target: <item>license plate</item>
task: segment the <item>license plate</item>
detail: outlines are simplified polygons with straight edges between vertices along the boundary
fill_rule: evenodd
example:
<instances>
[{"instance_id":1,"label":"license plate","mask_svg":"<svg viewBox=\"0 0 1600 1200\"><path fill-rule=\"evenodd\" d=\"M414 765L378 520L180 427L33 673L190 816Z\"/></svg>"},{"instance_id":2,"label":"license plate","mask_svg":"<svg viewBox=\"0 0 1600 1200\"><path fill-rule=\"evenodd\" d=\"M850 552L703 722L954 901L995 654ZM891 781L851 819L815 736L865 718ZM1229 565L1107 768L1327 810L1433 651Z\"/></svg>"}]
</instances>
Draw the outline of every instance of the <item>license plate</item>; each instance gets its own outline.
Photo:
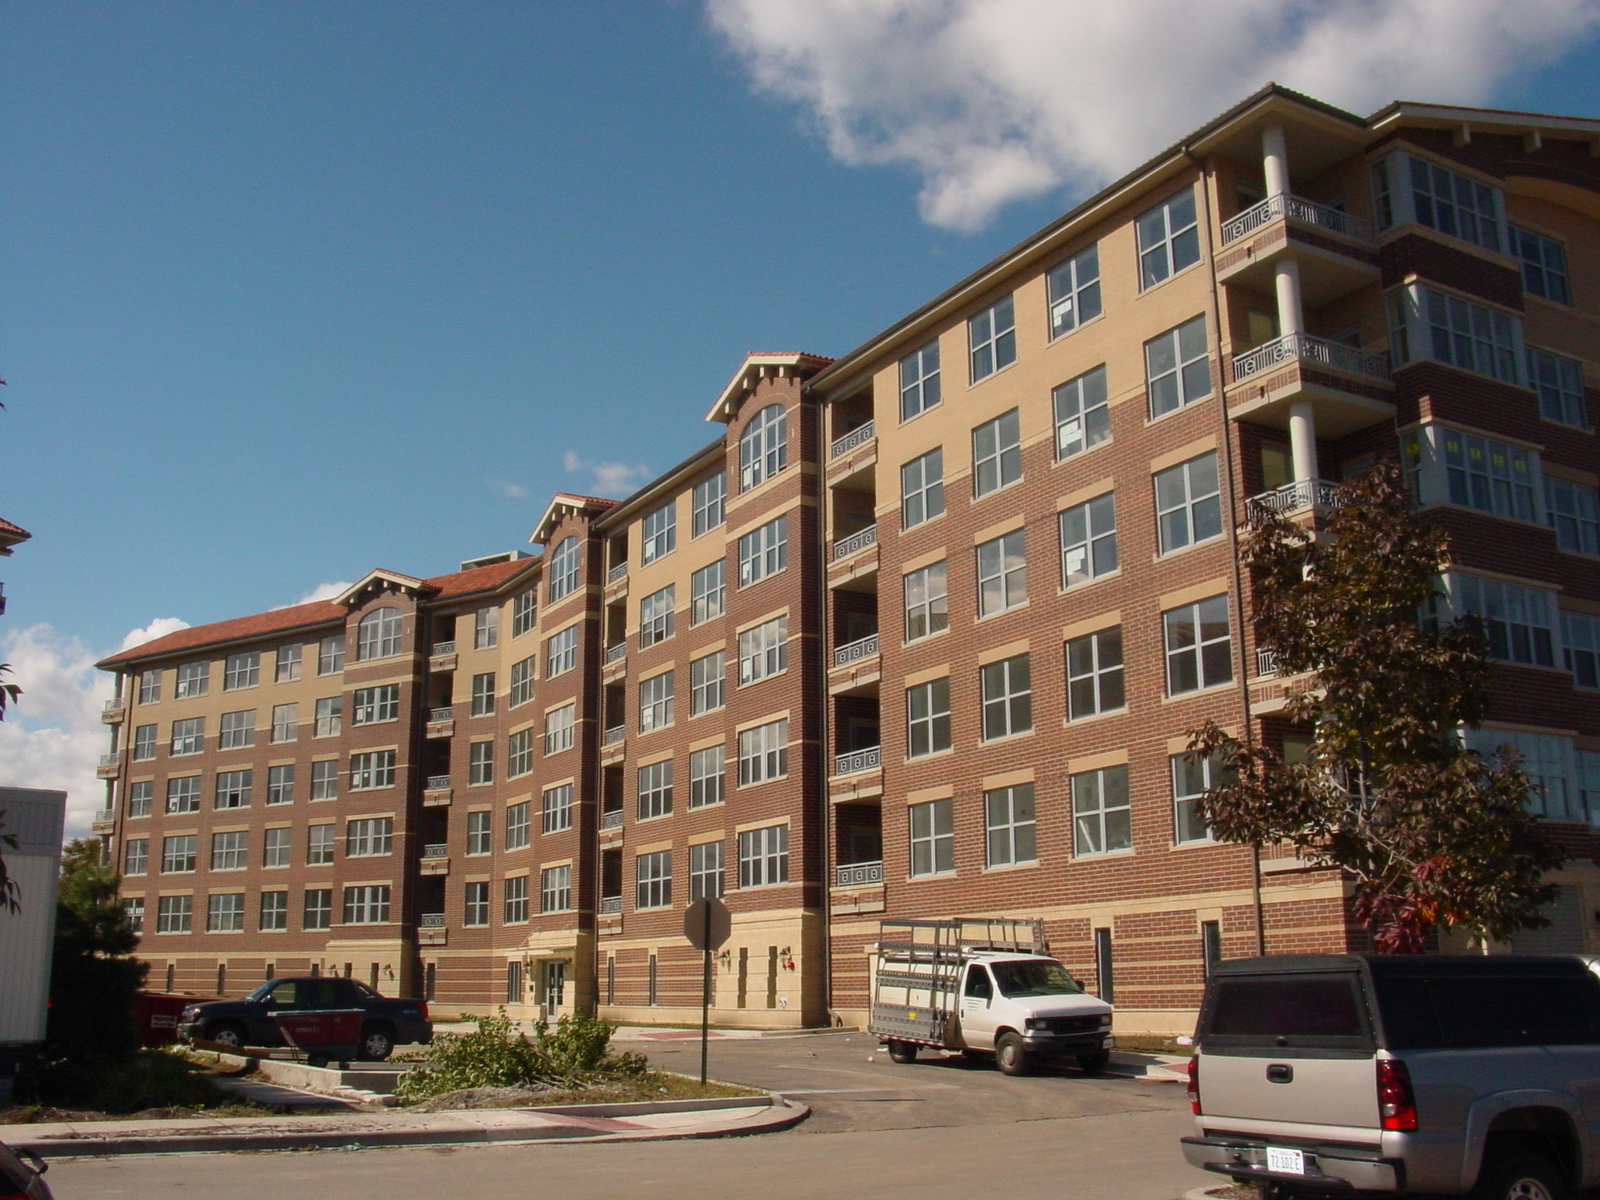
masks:
<instances>
[{"instance_id":1,"label":"license plate","mask_svg":"<svg viewBox=\"0 0 1600 1200\"><path fill-rule=\"evenodd\" d=\"M1305 1157L1303 1152L1299 1150L1268 1147L1266 1152L1267 1156L1267 1170L1274 1172L1301 1175L1305 1175Z\"/></svg>"}]
</instances>

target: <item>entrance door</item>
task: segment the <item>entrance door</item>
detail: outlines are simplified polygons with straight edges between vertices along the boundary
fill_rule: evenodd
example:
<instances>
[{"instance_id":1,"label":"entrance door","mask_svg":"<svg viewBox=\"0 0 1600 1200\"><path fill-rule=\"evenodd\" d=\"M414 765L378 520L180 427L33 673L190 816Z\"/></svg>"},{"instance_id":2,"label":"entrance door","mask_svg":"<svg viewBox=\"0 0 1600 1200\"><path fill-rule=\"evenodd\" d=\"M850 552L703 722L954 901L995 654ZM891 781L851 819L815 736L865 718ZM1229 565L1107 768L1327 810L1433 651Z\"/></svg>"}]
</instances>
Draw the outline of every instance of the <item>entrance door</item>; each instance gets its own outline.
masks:
<instances>
[{"instance_id":1,"label":"entrance door","mask_svg":"<svg viewBox=\"0 0 1600 1200\"><path fill-rule=\"evenodd\" d=\"M565 960L547 960L543 966L544 1015L546 1020L554 1021L558 1015L558 1011L565 1001L565 981L567 964Z\"/></svg>"}]
</instances>

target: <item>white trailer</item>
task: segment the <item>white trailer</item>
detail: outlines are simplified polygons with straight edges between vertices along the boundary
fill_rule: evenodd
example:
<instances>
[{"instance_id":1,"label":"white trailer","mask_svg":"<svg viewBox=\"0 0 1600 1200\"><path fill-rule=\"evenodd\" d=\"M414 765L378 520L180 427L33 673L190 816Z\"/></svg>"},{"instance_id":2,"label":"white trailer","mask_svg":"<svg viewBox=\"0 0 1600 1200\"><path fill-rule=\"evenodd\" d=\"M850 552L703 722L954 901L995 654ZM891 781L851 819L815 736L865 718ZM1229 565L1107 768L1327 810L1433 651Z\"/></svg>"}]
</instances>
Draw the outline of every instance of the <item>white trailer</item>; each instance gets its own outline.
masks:
<instances>
[{"instance_id":1,"label":"white trailer","mask_svg":"<svg viewBox=\"0 0 1600 1200\"><path fill-rule=\"evenodd\" d=\"M0 906L0 976L0 1107L10 1104L14 1077L31 1069L45 1039L66 793L60 791L0 786L0 831L16 838L17 847L0 846L0 854L18 890L16 912Z\"/></svg>"}]
</instances>

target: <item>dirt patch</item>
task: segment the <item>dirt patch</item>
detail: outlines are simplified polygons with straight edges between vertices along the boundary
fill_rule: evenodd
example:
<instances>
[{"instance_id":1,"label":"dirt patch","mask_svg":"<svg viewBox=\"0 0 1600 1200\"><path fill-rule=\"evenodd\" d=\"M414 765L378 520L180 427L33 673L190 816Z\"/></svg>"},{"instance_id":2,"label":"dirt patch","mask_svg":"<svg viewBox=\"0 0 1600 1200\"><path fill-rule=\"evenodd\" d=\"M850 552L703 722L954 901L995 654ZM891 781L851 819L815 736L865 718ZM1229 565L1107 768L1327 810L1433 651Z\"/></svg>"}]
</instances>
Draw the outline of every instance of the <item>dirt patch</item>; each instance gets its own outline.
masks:
<instances>
[{"instance_id":1,"label":"dirt patch","mask_svg":"<svg viewBox=\"0 0 1600 1200\"><path fill-rule=\"evenodd\" d=\"M206 1117L258 1117L279 1115L277 1109L246 1103L232 1103L211 1107L163 1107L147 1109L132 1113L107 1113L95 1111L61 1109L43 1105L21 1105L0 1109L0 1125L105 1121L148 1121Z\"/></svg>"}]
</instances>

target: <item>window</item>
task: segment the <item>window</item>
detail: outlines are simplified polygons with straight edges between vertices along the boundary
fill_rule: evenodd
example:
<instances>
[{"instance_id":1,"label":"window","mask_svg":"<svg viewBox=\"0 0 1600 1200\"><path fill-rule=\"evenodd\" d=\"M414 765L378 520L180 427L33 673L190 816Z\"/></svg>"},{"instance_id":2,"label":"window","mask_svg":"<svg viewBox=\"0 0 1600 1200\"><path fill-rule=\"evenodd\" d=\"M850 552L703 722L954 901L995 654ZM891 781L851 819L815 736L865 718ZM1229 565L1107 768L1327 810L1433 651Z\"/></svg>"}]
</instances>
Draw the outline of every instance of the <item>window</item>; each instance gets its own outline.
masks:
<instances>
[{"instance_id":1,"label":"window","mask_svg":"<svg viewBox=\"0 0 1600 1200\"><path fill-rule=\"evenodd\" d=\"M1220 595L1163 612L1168 695L1177 695L1230 682L1233 677L1227 596Z\"/></svg>"},{"instance_id":2,"label":"window","mask_svg":"<svg viewBox=\"0 0 1600 1200\"><path fill-rule=\"evenodd\" d=\"M249 747L254 745L254 731L255 709L223 713L220 718L219 749L224 750Z\"/></svg>"},{"instance_id":3,"label":"window","mask_svg":"<svg viewBox=\"0 0 1600 1200\"><path fill-rule=\"evenodd\" d=\"M297 740L298 714L298 703L273 705L270 738L273 743L291 742Z\"/></svg>"},{"instance_id":4,"label":"window","mask_svg":"<svg viewBox=\"0 0 1600 1200\"><path fill-rule=\"evenodd\" d=\"M787 567L787 513L739 538L740 587L748 586Z\"/></svg>"},{"instance_id":5,"label":"window","mask_svg":"<svg viewBox=\"0 0 1600 1200\"><path fill-rule=\"evenodd\" d=\"M401 653L402 616L397 609L388 606L375 609L363 616L358 623L358 636L357 659L363 661L393 656Z\"/></svg>"},{"instance_id":6,"label":"window","mask_svg":"<svg viewBox=\"0 0 1600 1200\"><path fill-rule=\"evenodd\" d=\"M310 800L327 800L337 798L338 765L335 760L321 760L311 763Z\"/></svg>"},{"instance_id":7,"label":"window","mask_svg":"<svg viewBox=\"0 0 1600 1200\"><path fill-rule=\"evenodd\" d=\"M1529 381L1539 397L1540 415L1546 419L1584 429L1589 427L1587 404L1580 362L1543 351L1530 348L1526 352Z\"/></svg>"},{"instance_id":8,"label":"window","mask_svg":"<svg viewBox=\"0 0 1600 1200\"><path fill-rule=\"evenodd\" d=\"M1540 297L1565 304L1571 303L1564 248L1561 242L1520 227L1510 226L1513 254L1521 260L1524 291Z\"/></svg>"},{"instance_id":9,"label":"window","mask_svg":"<svg viewBox=\"0 0 1600 1200\"><path fill-rule=\"evenodd\" d=\"M692 491L692 536L697 537L724 523L725 515L726 472L719 471L695 485Z\"/></svg>"},{"instance_id":10,"label":"window","mask_svg":"<svg viewBox=\"0 0 1600 1200\"><path fill-rule=\"evenodd\" d=\"M636 856L637 907L641 909L663 907L671 905L671 851L659 851Z\"/></svg>"},{"instance_id":11,"label":"window","mask_svg":"<svg viewBox=\"0 0 1600 1200\"><path fill-rule=\"evenodd\" d=\"M175 756L201 753L203 749L204 731L204 717L198 717L172 721L172 735L170 753Z\"/></svg>"},{"instance_id":12,"label":"window","mask_svg":"<svg viewBox=\"0 0 1600 1200\"><path fill-rule=\"evenodd\" d=\"M279 931L286 930L288 926L288 892L283 890L263 891L260 896L260 911L259 928L263 931Z\"/></svg>"},{"instance_id":13,"label":"window","mask_svg":"<svg viewBox=\"0 0 1600 1200\"><path fill-rule=\"evenodd\" d=\"M1205 321L1202 314L1144 343L1150 417L1155 418L1209 396L1212 390Z\"/></svg>"},{"instance_id":14,"label":"window","mask_svg":"<svg viewBox=\"0 0 1600 1200\"><path fill-rule=\"evenodd\" d=\"M144 670L140 676L138 703L143 704L151 704L158 703L161 698L161 689L162 673L159 668Z\"/></svg>"},{"instance_id":15,"label":"window","mask_svg":"<svg viewBox=\"0 0 1600 1200\"><path fill-rule=\"evenodd\" d=\"M496 676L494 672L476 673L472 677L470 714L475 717L493 714L495 707Z\"/></svg>"},{"instance_id":16,"label":"window","mask_svg":"<svg viewBox=\"0 0 1600 1200\"><path fill-rule=\"evenodd\" d=\"M726 562L720 559L694 572L691 578L691 624L695 625L720 615L724 611Z\"/></svg>"},{"instance_id":17,"label":"window","mask_svg":"<svg viewBox=\"0 0 1600 1200\"><path fill-rule=\"evenodd\" d=\"M547 913L566 911L571 908L571 865L556 866L541 870L541 912Z\"/></svg>"},{"instance_id":18,"label":"window","mask_svg":"<svg viewBox=\"0 0 1600 1200\"><path fill-rule=\"evenodd\" d=\"M1131 849L1131 816L1128 787L1128 769L1124 764L1071 775L1070 782L1074 817L1074 853L1079 856Z\"/></svg>"},{"instance_id":19,"label":"window","mask_svg":"<svg viewBox=\"0 0 1600 1200\"><path fill-rule=\"evenodd\" d=\"M668 815L672 811L673 767L672 760L668 759L639 767L637 773L637 813L640 820Z\"/></svg>"},{"instance_id":20,"label":"window","mask_svg":"<svg viewBox=\"0 0 1600 1200\"><path fill-rule=\"evenodd\" d=\"M227 932L242 931L244 926L244 893L229 893L227 894L213 894L208 897L207 932Z\"/></svg>"},{"instance_id":21,"label":"window","mask_svg":"<svg viewBox=\"0 0 1600 1200\"><path fill-rule=\"evenodd\" d=\"M530 588L514 596L512 603L512 637L516 638L534 629L537 619L537 593L534 588Z\"/></svg>"},{"instance_id":22,"label":"window","mask_svg":"<svg viewBox=\"0 0 1600 1200\"><path fill-rule=\"evenodd\" d=\"M189 873L196 870L197 852L197 835L184 835L168 836L163 839L162 864L161 869L162 873Z\"/></svg>"},{"instance_id":23,"label":"window","mask_svg":"<svg viewBox=\"0 0 1600 1200\"><path fill-rule=\"evenodd\" d=\"M545 641L546 657L546 678L552 678L575 668L578 637L578 627L573 625L555 634ZM531 677L532 659L525 660Z\"/></svg>"},{"instance_id":24,"label":"window","mask_svg":"<svg viewBox=\"0 0 1600 1200\"><path fill-rule=\"evenodd\" d=\"M1474 576L1452 574L1446 578L1456 611L1475 614L1483 619L1491 657L1528 665L1555 666L1554 596L1547 591Z\"/></svg>"},{"instance_id":25,"label":"window","mask_svg":"<svg viewBox=\"0 0 1600 1200\"><path fill-rule=\"evenodd\" d=\"M347 822L346 843L346 857L364 857L389 855L392 851L392 835L393 819L388 817L354 819Z\"/></svg>"},{"instance_id":26,"label":"window","mask_svg":"<svg viewBox=\"0 0 1600 1200\"><path fill-rule=\"evenodd\" d=\"M335 827L332 823L312 825L308 827L308 838L307 865L325 865L334 862L335 846Z\"/></svg>"},{"instance_id":27,"label":"window","mask_svg":"<svg viewBox=\"0 0 1600 1200\"><path fill-rule=\"evenodd\" d=\"M1546 517L1556 532L1558 545L1562 550L1593 556L1600 555L1600 494L1592 487L1552 477L1545 476Z\"/></svg>"},{"instance_id":28,"label":"window","mask_svg":"<svg viewBox=\"0 0 1600 1200\"><path fill-rule=\"evenodd\" d=\"M463 926L485 926L489 924L489 882L470 882L465 885Z\"/></svg>"},{"instance_id":29,"label":"window","mask_svg":"<svg viewBox=\"0 0 1600 1200\"><path fill-rule=\"evenodd\" d=\"M253 770L242 770L222 771L217 773L214 800L214 809L226 809L248 807L251 801Z\"/></svg>"},{"instance_id":30,"label":"window","mask_svg":"<svg viewBox=\"0 0 1600 1200\"><path fill-rule=\"evenodd\" d=\"M232 870L245 869L248 865L247 833L243 831L213 832L211 839L210 869L215 870Z\"/></svg>"},{"instance_id":31,"label":"window","mask_svg":"<svg viewBox=\"0 0 1600 1200\"><path fill-rule=\"evenodd\" d=\"M977 547L978 598L980 616L1001 612L1024 603L1027 596L1023 530L1019 529Z\"/></svg>"},{"instance_id":32,"label":"window","mask_svg":"<svg viewBox=\"0 0 1600 1200\"><path fill-rule=\"evenodd\" d=\"M742 831L738 835L739 869L739 887L746 888L772 885L788 882L788 824L781 824L753 830Z\"/></svg>"},{"instance_id":33,"label":"window","mask_svg":"<svg viewBox=\"0 0 1600 1200\"><path fill-rule=\"evenodd\" d=\"M280 764L268 768L268 787L266 804L275 805L291 803L294 798L295 768L294 764Z\"/></svg>"},{"instance_id":34,"label":"window","mask_svg":"<svg viewBox=\"0 0 1600 1200\"><path fill-rule=\"evenodd\" d=\"M1063 511L1059 515L1063 587L1070 587L1116 571L1118 566L1114 498L1114 493L1108 493Z\"/></svg>"},{"instance_id":35,"label":"window","mask_svg":"<svg viewBox=\"0 0 1600 1200\"><path fill-rule=\"evenodd\" d=\"M330 928L332 912L332 890L325 888L309 888L303 892L303 929L308 930L324 930Z\"/></svg>"},{"instance_id":36,"label":"window","mask_svg":"<svg viewBox=\"0 0 1600 1200\"><path fill-rule=\"evenodd\" d=\"M1014 409L975 428L972 433L974 495L981 497L1020 479L1023 473L1020 446L1020 428L1018 410Z\"/></svg>"},{"instance_id":37,"label":"window","mask_svg":"<svg viewBox=\"0 0 1600 1200\"><path fill-rule=\"evenodd\" d=\"M693 809L721 803L723 799L724 761L724 747L720 745L693 751L689 757L689 808Z\"/></svg>"},{"instance_id":38,"label":"window","mask_svg":"<svg viewBox=\"0 0 1600 1200\"><path fill-rule=\"evenodd\" d=\"M1107 441L1111 435L1105 366L1100 366L1052 389L1057 460L1065 459Z\"/></svg>"},{"instance_id":39,"label":"window","mask_svg":"<svg viewBox=\"0 0 1600 1200\"><path fill-rule=\"evenodd\" d=\"M549 598L553 602L574 591L579 583L579 564L580 552L578 540L575 536L569 536L562 541L551 554L548 569L548 580Z\"/></svg>"},{"instance_id":40,"label":"window","mask_svg":"<svg viewBox=\"0 0 1600 1200\"><path fill-rule=\"evenodd\" d=\"M315 704L315 737L339 736L342 728L342 697L319 698Z\"/></svg>"},{"instance_id":41,"label":"window","mask_svg":"<svg viewBox=\"0 0 1600 1200\"><path fill-rule=\"evenodd\" d=\"M739 634L739 672L741 685L750 684L787 669L787 616L780 616Z\"/></svg>"},{"instance_id":42,"label":"window","mask_svg":"<svg viewBox=\"0 0 1600 1200\"><path fill-rule=\"evenodd\" d=\"M982 691L983 737L987 741L1032 730L1030 668L1028 655L1024 654L982 666L980 672Z\"/></svg>"},{"instance_id":43,"label":"window","mask_svg":"<svg viewBox=\"0 0 1600 1200\"><path fill-rule=\"evenodd\" d=\"M1164 554L1222 535L1222 516L1216 454L1209 452L1157 473L1154 477L1155 501L1159 534L1160 552Z\"/></svg>"},{"instance_id":44,"label":"window","mask_svg":"<svg viewBox=\"0 0 1600 1200\"><path fill-rule=\"evenodd\" d=\"M486 810L468 812L466 824L467 839L466 854L471 855L485 855L492 852L492 813Z\"/></svg>"},{"instance_id":45,"label":"window","mask_svg":"<svg viewBox=\"0 0 1600 1200\"><path fill-rule=\"evenodd\" d=\"M498 643L498 606L479 607L474 614L474 649L494 648Z\"/></svg>"},{"instance_id":46,"label":"window","mask_svg":"<svg viewBox=\"0 0 1600 1200\"><path fill-rule=\"evenodd\" d=\"M721 649L695 660L690 663L691 680L690 716L693 716L724 707L725 653Z\"/></svg>"},{"instance_id":47,"label":"window","mask_svg":"<svg viewBox=\"0 0 1600 1200\"><path fill-rule=\"evenodd\" d=\"M691 901L704 897L719 898L723 895L723 844L719 841L693 844L689 848L689 897Z\"/></svg>"},{"instance_id":48,"label":"window","mask_svg":"<svg viewBox=\"0 0 1600 1200\"><path fill-rule=\"evenodd\" d=\"M151 724L138 726L135 731L131 753L133 761L143 761L156 758L157 724Z\"/></svg>"},{"instance_id":49,"label":"window","mask_svg":"<svg viewBox=\"0 0 1600 1200\"><path fill-rule=\"evenodd\" d=\"M1563 611L1561 615L1565 667L1573 674L1575 686L1600 690L1600 618L1578 613Z\"/></svg>"},{"instance_id":50,"label":"window","mask_svg":"<svg viewBox=\"0 0 1600 1200\"><path fill-rule=\"evenodd\" d=\"M670 670L642 680L639 685L639 733L645 733L672 725L674 718L675 672Z\"/></svg>"},{"instance_id":51,"label":"window","mask_svg":"<svg viewBox=\"0 0 1600 1200\"><path fill-rule=\"evenodd\" d=\"M572 824L573 788L571 784L564 784L546 789L542 796L542 832L548 834L570 829Z\"/></svg>"},{"instance_id":52,"label":"window","mask_svg":"<svg viewBox=\"0 0 1600 1200\"><path fill-rule=\"evenodd\" d=\"M741 786L758 783L785 775L787 771L788 720L786 718L741 731L738 736L739 770L739 782Z\"/></svg>"},{"instance_id":53,"label":"window","mask_svg":"<svg viewBox=\"0 0 1600 1200\"><path fill-rule=\"evenodd\" d=\"M168 780L166 810L168 814L180 814L198 811L200 806L200 779L197 775L188 777L172 778Z\"/></svg>"},{"instance_id":54,"label":"window","mask_svg":"<svg viewBox=\"0 0 1600 1200\"><path fill-rule=\"evenodd\" d=\"M1570 738L1501 729L1480 728L1466 731L1466 745L1488 759L1498 759L1501 745L1509 745L1521 753L1530 784L1526 805L1535 815L1564 820L1593 820L1593 809L1586 810L1585 803L1593 797L1595 758L1592 754L1576 751Z\"/></svg>"},{"instance_id":55,"label":"window","mask_svg":"<svg viewBox=\"0 0 1600 1200\"><path fill-rule=\"evenodd\" d=\"M129 930L136 935L143 933L145 913L145 900L141 898L128 898L123 901L123 905Z\"/></svg>"},{"instance_id":56,"label":"window","mask_svg":"<svg viewBox=\"0 0 1600 1200\"><path fill-rule=\"evenodd\" d=\"M256 650L229 655L225 660L223 691L228 691L257 686L259 682L259 672L260 654Z\"/></svg>"},{"instance_id":57,"label":"window","mask_svg":"<svg viewBox=\"0 0 1600 1200\"><path fill-rule=\"evenodd\" d=\"M1388 295L1388 313L1392 352L1398 366L1426 358L1516 384L1522 384L1523 335L1520 318L1459 297L1412 283Z\"/></svg>"},{"instance_id":58,"label":"window","mask_svg":"<svg viewBox=\"0 0 1600 1200\"><path fill-rule=\"evenodd\" d=\"M484 785L492 783L494 779L494 744L490 741L480 741L469 744L468 773L468 785Z\"/></svg>"},{"instance_id":59,"label":"window","mask_svg":"<svg viewBox=\"0 0 1600 1200\"><path fill-rule=\"evenodd\" d=\"M968 319L968 333L970 364L970 382L975 383L1010 364L1016 357L1014 310L1013 297L1009 294Z\"/></svg>"},{"instance_id":60,"label":"window","mask_svg":"<svg viewBox=\"0 0 1600 1200\"><path fill-rule=\"evenodd\" d=\"M905 641L909 642L946 629L948 622L946 563L940 562L907 574L903 577L905 607Z\"/></svg>"},{"instance_id":61,"label":"window","mask_svg":"<svg viewBox=\"0 0 1600 1200\"><path fill-rule=\"evenodd\" d=\"M177 669L175 694L175 698L180 699L199 697L207 694L210 662L192 662L179 665Z\"/></svg>"},{"instance_id":62,"label":"window","mask_svg":"<svg viewBox=\"0 0 1600 1200\"><path fill-rule=\"evenodd\" d=\"M319 676L333 674L342 672L345 648L345 635L341 633L322 638L319 643L317 672Z\"/></svg>"},{"instance_id":63,"label":"window","mask_svg":"<svg viewBox=\"0 0 1600 1200\"><path fill-rule=\"evenodd\" d=\"M643 564L649 564L676 549L676 501L669 501L644 515L641 522L641 560Z\"/></svg>"},{"instance_id":64,"label":"window","mask_svg":"<svg viewBox=\"0 0 1600 1200\"><path fill-rule=\"evenodd\" d=\"M123 875L146 875L148 869L149 838L145 838L128 839L124 844L123 865Z\"/></svg>"},{"instance_id":65,"label":"window","mask_svg":"<svg viewBox=\"0 0 1600 1200\"><path fill-rule=\"evenodd\" d=\"M939 344L934 340L902 359L899 365L900 403L901 420L906 421L941 402L940 377Z\"/></svg>"},{"instance_id":66,"label":"window","mask_svg":"<svg viewBox=\"0 0 1600 1200\"><path fill-rule=\"evenodd\" d=\"M669 585L641 599L640 610L639 643L641 648L647 648L672 636L674 632L675 585Z\"/></svg>"},{"instance_id":67,"label":"window","mask_svg":"<svg viewBox=\"0 0 1600 1200\"><path fill-rule=\"evenodd\" d=\"M572 748L574 744L575 702L553 710L545 715L544 753L548 755Z\"/></svg>"},{"instance_id":68,"label":"window","mask_svg":"<svg viewBox=\"0 0 1600 1200\"><path fill-rule=\"evenodd\" d=\"M913 758L949 749L952 745L949 682L948 678L941 678L907 688L905 693L907 714L907 758Z\"/></svg>"},{"instance_id":69,"label":"window","mask_svg":"<svg viewBox=\"0 0 1600 1200\"><path fill-rule=\"evenodd\" d=\"M1216 758L1185 754L1173 756L1170 760L1174 809L1174 837L1176 842L1183 843L1210 840L1211 834L1199 815L1199 801L1204 793L1219 782L1222 768Z\"/></svg>"},{"instance_id":70,"label":"window","mask_svg":"<svg viewBox=\"0 0 1600 1200\"><path fill-rule=\"evenodd\" d=\"M1467 176L1399 151L1372 164L1372 177L1377 224L1381 231L1408 220L1496 251L1501 251L1501 189L1477 182Z\"/></svg>"},{"instance_id":71,"label":"window","mask_svg":"<svg viewBox=\"0 0 1600 1200\"><path fill-rule=\"evenodd\" d=\"M909 806L908 811L910 850L910 873L912 877L952 872L954 868L954 841L952 819L952 801L948 798Z\"/></svg>"},{"instance_id":72,"label":"window","mask_svg":"<svg viewBox=\"0 0 1600 1200\"><path fill-rule=\"evenodd\" d=\"M187 933L191 931L192 896L163 896L158 899L157 933Z\"/></svg>"},{"instance_id":73,"label":"window","mask_svg":"<svg viewBox=\"0 0 1600 1200\"><path fill-rule=\"evenodd\" d=\"M532 700L534 696L535 670L535 660L533 655L512 664L508 700L509 705L514 708ZM492 694L495 679L491 672L489 679L490 697L487 703L490 711L494 708Z\"/></svg>"},{"instance_id":74,"label":"window","mask_svg":"<svg viewBox=\"0 0 1600 1200\"><path fill-rule=\"evenodd\" d=\"M908 529L943 514L945 510L942 457L942 448L936 448L904 465L901 469L902 482L902 526Z\"/></svg>"},{"instance_id":75,"label":"window","mask_svg":"<svg viewBox=\"0 0 1600 1200\"><path fill-rule=\"evenodd\" d=\"M291 844L292 830L287 827L277 827L264 830L263 855L263 867L287 867L291 865Z\"/></svg>"},{"instance_id":76,"label":"window","mask_svg":"<svg viewBox=\"0 0 1600 1200\"><path fill-rule=\"evenodd\" d=\"M390 787L394 785L396 752L392 750L379 751L353 754L350 759L350 787L352 791Z\"/></svg>"},{"instance_id":77,"label":"window","mask_svg":"<svg viewBox=\"0 0 1600 1200\"><path fill-rule=\"evenodd\" d=\"M344 924L376 924L389 922L390 916L390 887L386 885L363 885L344 888L343 917Z\"/></svg>"},{"instance_id":78,"label":"window","mask_svg":"<svg viewBox=\"0 0 1600 1200\"><path fill-rule=\"evenodd\" d=\"M385 685L378 687L358 689L353 693L353 722L356 726L397 720L399 715L399 685Z\"/></svg>"},{"instance_id":79,"label":"window","mask_svg":"<svg viewBox=\"0 0 1600 1200\"><path fill-rule=\"evenodd\" d=\"M1430 426L1406 435L1402 442L1404 458L1413 487L1423 503L1448 502L1502 516L1531 521L1540 519L1536 486L1540 462L1534 452L1442 426Z\"/></svg>"},{"instance_id":80,"label":"window","mask_svg":"<svg viewBox=\"0 0 1600 1200\"><path fill-rule=\"evenodd\" d=\"M784 407L778 403L760 409L746 426L740 437L740 449L741 491L748 491L784 469L787 464L787 419Z\"/></svg>"},{"instance_id":81,"label":"window","mask_svg":"<svg viewBox=\"0 0 1600 1200\"><path fill-rule=\"evenodd\" d=\"M507 778L515 778L526 774L532 771L532 748L533 732L530 728L512 733L508 739Z\"/></svg>"},{"instance_id":82,"label":"window","mask_svg":"<svg viewBox=\"0 0 1600 1200\"><path fill-rule=\"evenodd\" d=\"M130 784L127 792L126 805L126 815L130 818L150 817L153 810L153 782L144 781Z\"/></svg>"},{"instance_id":83,"label":"window","mask_svg":"<svg viewBox=\"0 0 1600 1200\"><path fill-rule=\"evenodd\" d=\"M1068 719L1075 719L1121 709L1125 704L1122 637L1120 625L1068 640L1066 644Z\"/></svg>"},{"instance_id":84,"label":"window","mask_svg":"<svg viewBox=\"0 0 1600 1200\"><path fill-rule=\"evenodd\" d=\"M1050 331L1052 338L1072 330L1102 313L1097 245L1091 245L1050 271L1047 276Z\"/></svg>"},{"instance_id":85,"label":"window","mask_svg":"<svg viewBox=\"0 0 1600 1200\"><path fill-rule=\"evenodd\" d=\"M987 862L990 867L1031 863L1037 860L1034 790L1033 784L1026 783L990 790L984 793L986 822Z\"/></svg>"},{"instance_id":86,"label":"window","mask_svg":"<svg viewBox=\"0 0 1600 1200\"><path fill-rule=\"evenodd\" d=\"M531 841L530 802L524 801L505 808L505 850L511 851L529 848Z\"/></svg>"},{"instance_id":87,"label":"window","mask_svg":"<svg viewBox=\"0 0 1600 1200\"><path fill-rule=\"evenodd\" d=\"M1194 193L1192 185L1142 214L1137 221L1141 290L1161 282L1199 260L1199 238Z\"/></svg>"}]
</instances>

